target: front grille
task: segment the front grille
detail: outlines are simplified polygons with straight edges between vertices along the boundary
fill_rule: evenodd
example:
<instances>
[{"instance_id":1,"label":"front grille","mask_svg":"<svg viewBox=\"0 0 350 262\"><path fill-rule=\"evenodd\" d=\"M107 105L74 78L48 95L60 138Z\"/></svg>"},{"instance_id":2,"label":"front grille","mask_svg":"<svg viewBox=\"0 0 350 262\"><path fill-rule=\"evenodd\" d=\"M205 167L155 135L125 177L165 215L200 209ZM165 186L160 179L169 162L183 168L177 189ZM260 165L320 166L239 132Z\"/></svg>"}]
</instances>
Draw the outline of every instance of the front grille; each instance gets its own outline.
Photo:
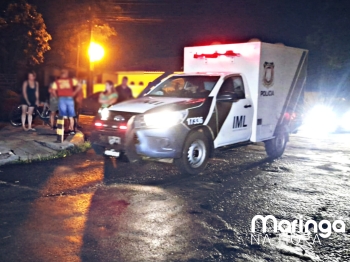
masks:
<instances>
[{"instance_id":1,"label":"front grille","mask_svg":"<svg viewBox=\"0 0 350 262\"><path fill-rule=\"evenodd\" d=\"M102 132L105 131L111 131L115 132L116 131L120 131L124 132L126 131L125 127L127 126L128 122L132 117L136 115L136 113L123 112L119 111L109 111L109 115L107 120L104 120L100 119L96 121L99 122L103 125L96 128L95 129ZM123 129L120 128L122 125Z\"/></svg>"}]
</instances>

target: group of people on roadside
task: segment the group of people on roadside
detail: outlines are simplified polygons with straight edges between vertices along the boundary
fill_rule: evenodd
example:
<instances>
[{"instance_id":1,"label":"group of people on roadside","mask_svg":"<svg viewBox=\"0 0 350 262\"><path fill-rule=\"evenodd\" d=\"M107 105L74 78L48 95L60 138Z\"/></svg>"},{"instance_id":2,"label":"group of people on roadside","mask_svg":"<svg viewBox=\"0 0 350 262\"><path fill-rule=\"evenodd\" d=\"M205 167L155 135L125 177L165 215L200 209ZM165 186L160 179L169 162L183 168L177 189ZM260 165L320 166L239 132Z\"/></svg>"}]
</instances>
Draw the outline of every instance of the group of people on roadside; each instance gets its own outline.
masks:
<instances>
[{"instance_id":1,"label":"group of people on roadside","mask_svg":"<svg viewBox=\"0 0 350 262\"><path fill-rule=\"evenodd\" d=\"M129 100L134 98L132 92L132 91L128 85L128 78L123 76L122 83L116 87L114 87L114 83L110 80L106 81L105 86L105 91L101 93L100 92L99 100L100 105L101 103L101 108L105 108L118 102L119 103L124 101Z\"/></svg>"},{"instance_id":2,"label":"group of people on roadside","mask_svg":"<svg viewBox=\"0 0 350 262\"><path fill-rule=\"evenodd\" d=\"M53 130L55 127L54 122L57 110L60 116L69 119L69 134L75 134L74 124L75 124L74 118L76 117L75 110L75 98L81 96L82 98L81 83L77 79L69 77L69 71L66 69L62 69L60 77L53 82L49 87L50 99L50 108L51 112L50 119L50 123ZM21 118L23 130L26 131L36 131L32 124L32 119L34 108L40 105L39 96L39 84L36 80L36 73L32 71L28 73L28 79L22 84L22 99L21 97L22 113ZM25 126L27 119L28 127Z\"/></svg>"},{"instance_id":3,"label":"group of people on roadside","mask_svg":"<svg viewBox=\"0 0 350 262\"><path fill-rule=\"evenodd\" d=\"M50 122L52 129L56 129L55 122L56 111L58 111L60 117L67 118L69 119L69 134L75 134L75 124L76 112L78 112L83 99L82 86L80 82L75 78L70 78L68 69L62 69L59 78L52 82L48 90L50 95L49 108L51 112L50 117ZM32 117L35 106L39 106L39 84L36 80L36 76L35 72L28 72L28 79L22 84L22 99L21 97L22 113L21 118L24 131L36 131L32 124ZM99 94L99 102L102 108L105 108L118 102L122 102L133 98L132 91L128 85L128 77L123 77L121 84L115 87L113 82L108 80L105 84L105 91ZM25 124L27 119L28 127Z\"/></svg>"}]
</instances>

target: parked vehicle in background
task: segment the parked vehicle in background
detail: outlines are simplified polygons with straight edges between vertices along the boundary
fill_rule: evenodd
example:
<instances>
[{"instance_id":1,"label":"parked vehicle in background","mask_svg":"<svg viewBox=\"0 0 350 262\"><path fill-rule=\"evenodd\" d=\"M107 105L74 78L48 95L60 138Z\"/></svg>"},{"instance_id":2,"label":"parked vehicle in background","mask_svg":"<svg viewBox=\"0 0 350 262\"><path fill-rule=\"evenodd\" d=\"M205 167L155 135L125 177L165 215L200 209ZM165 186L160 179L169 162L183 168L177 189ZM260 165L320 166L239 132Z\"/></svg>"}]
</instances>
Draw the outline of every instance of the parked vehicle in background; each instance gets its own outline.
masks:
<instances>
[{"instance_id":1,"label":"parked vehicle in background","mask_svg":"<svg viewBox=\"0 0 350 262\"><path fill-rule=\"evenodd\" d=\"M98 111L100 108L99 97L101 92L97 92L88 97L84 99L83 100L80 112L79 113L79 117L78 122L80 127L80 131L81 131L85 134L83 135L89 136L92 128L95 117L98 113Z\"/></svg>"},{"instance_id":2,"label":"parked vehicle in background","mask_svg":"<svg viewBox=\"0 0 350 262\"><path fill-rule=\"evenodd\" d=\"M0 90L1 95L0 96L0 120L3 121L8 121L9 119L9 112L13 109L14 105L19 105L20 103L21 98L20 94L17 93L11 90Z\"/></svg>"},{"instance_id":3,"label":"parked vehicle in background","mask_svg":"<svg viewBox=\"0 0 350 262\"><path fill-rule=\"evenodd\" d=\"M81 128L80 129L87 137L89 136L93 127L93 122L95 118L98 114L98 112L100 108L100 103L98 102L99 98L101 92L97 92L83 100L81 110L79 114L79 124ZM145 95L146 93L150 91L151 88L158 84L161 80L174 73L175 72L163 72L165 73L159 75L157 74L158 77L152 81L145 87L144 86L144 90L139 93L137 97L141 97Z\"/></svg>"}]
</instances>

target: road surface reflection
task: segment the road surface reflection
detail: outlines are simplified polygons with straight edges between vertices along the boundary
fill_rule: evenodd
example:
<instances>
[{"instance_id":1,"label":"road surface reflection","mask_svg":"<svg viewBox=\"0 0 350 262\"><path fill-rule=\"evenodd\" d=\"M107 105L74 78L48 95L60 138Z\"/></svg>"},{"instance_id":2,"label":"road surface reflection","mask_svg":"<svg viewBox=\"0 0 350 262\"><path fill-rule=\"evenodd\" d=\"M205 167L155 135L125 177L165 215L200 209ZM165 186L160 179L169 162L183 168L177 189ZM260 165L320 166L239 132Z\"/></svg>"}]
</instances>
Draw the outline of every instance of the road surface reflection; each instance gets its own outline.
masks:
<instances>
[{"instance_id":1,"label":"road surface reflection","mask_svg":"<svg viewBox=\"0 0 350 262\"><path fill-rule=\"evenodd\" d=\"M17 234L26 244L23 248L23 252L28 259L35 261L161 261L166 261L168 253L174 258L177 254L183 258L182 251L186 244L186 237L189 233L190 223L187 212L183 212L183 205L182 200L159 187L127 184L116 184L107 186L103 185L103 173L98 169L94 172L90 172L89 179L82 179L76 170L65 167L56 167L51 176L40 190L41 197L37 198L31 205L28 217Z\"/></svg>"}]
</instances>

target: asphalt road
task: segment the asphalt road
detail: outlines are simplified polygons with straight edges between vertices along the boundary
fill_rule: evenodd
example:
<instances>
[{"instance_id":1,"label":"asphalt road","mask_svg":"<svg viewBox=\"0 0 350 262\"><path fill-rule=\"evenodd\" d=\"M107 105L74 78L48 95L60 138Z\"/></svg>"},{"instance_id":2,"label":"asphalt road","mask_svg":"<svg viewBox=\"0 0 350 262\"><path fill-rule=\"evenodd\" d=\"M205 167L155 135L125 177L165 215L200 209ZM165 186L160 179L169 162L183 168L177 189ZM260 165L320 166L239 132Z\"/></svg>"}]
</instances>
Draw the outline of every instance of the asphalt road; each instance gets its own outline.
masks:
<instances>
[{"instance_id":1,"label":"asphalt road","mask_svg":"<svg viewBox=\"0 0 350 262\"><path fill-rule=\"evenodd\" d=\"M0 261L236 261L350 261L350 134L339 134L324 138L313 139L293 136L283 157L274 161L267 160L262 144L238 148L228 148L218 151L204 173L194 176L180 175L172 165L152 162L136 164L123 163L97 156L91 151L67 158L45 162L0 167ZM252 243L251 219L258 214L275 216L279 221L283 219L290 221L301 217L305 220L312 219L318 222L325 219L332 221L339 219L345 222L346 229L344 233L333 232L329 238L322 238L314 244L279 242L279 234L269 233L267 242Z\"/></svg>"}]
</instances>

